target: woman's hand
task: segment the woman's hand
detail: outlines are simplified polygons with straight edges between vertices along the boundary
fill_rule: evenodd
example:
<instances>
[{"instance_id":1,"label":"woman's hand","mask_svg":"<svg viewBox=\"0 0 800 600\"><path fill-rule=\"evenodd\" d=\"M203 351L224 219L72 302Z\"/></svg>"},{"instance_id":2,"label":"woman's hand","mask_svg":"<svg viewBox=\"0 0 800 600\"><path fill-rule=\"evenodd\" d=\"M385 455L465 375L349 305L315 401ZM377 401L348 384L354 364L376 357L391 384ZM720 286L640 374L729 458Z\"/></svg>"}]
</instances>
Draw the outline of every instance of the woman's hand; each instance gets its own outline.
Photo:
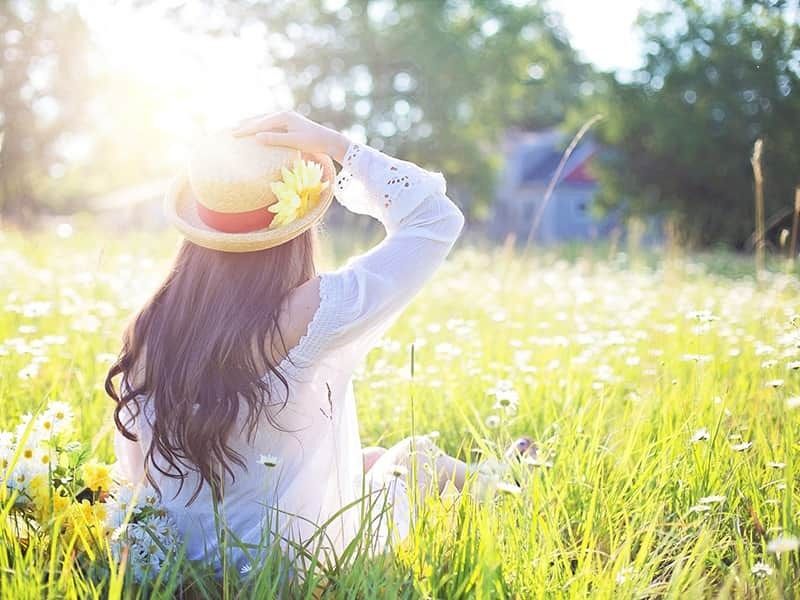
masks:
<instances>
[{"instance_id":1,"label":"woman's hand","mask_svg":"<svg viewBox=\"0 0 800 600\"><path fill-rule=\"evenodd\" d=\"M294 111L283 111L249 118L241 122L233 129L232 134L237 137L254 135L258 141L266 145L277 145L290 147L309 152L325 153L341 164L351 141L343 134L314 122Z\"/></svg>"}]
</instances>

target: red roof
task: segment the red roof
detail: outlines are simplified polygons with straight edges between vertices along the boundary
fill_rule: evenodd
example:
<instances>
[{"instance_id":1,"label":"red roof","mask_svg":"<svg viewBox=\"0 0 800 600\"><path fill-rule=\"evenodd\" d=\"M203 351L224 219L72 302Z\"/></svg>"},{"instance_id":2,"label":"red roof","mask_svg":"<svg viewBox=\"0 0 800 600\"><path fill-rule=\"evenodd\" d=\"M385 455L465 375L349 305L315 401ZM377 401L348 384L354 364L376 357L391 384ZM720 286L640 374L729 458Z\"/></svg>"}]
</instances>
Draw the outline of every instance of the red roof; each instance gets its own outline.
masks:
<instances>
[{"instance_id":1,"label":"red roof","mask_svg":"<svg viewBox=\"0 0 800 600\"><path fill-rule=\"evenodd\" d=\"M593 151L580 163L577 165L563 177L562 181L571 183L586 184L596 183L598 179L591 174L588 167L594 155Z\"/></svg>"}]
</instances>

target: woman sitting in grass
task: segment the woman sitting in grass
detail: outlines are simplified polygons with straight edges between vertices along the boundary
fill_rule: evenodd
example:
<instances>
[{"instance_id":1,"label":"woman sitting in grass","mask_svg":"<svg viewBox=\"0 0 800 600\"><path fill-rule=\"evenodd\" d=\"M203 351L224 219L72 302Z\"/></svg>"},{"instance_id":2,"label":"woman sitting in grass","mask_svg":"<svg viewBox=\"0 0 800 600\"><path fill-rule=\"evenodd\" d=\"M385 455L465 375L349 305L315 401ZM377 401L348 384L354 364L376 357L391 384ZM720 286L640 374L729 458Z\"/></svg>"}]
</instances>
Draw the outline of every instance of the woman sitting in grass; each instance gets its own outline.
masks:
<instances>
[{"instance_id":1,"label":"woman sitting in grass","mask_svg":"<svg viewBox=\"0 0 800 600\"><path fill-rule=\"evenodd\" d=\"M461 491L471 467L444 453L426 436L411 437L389 448L362 448L351 377L365 355L444 261L463 228L464 216L446 195L444 176L389 156L289 111L246 120L234 131L214 136L198 146L190 161L188 176L176 180L167 195L166 212L185 237L167 278L126 329L121 355L108 374L106 389L116 401L116 449L122 474L134 483L148 481L158 492L185 539L188 559L208 561L221 568L223 559L244 571L257 564L259 553L277 539L289 555L315 552L317 541L326 552L340 553L367 522L371 549L381 551L391 535L406 536L411 519L409 481L422 497L442 489L448 481ZM377 218L386 229L386 239L334 271L318 273L315 266L315 227L335 196L349 211ZM337 177L330 157L342 164ZM111 381L121 375L118 389Z\"/></svg>"}]
</instances>

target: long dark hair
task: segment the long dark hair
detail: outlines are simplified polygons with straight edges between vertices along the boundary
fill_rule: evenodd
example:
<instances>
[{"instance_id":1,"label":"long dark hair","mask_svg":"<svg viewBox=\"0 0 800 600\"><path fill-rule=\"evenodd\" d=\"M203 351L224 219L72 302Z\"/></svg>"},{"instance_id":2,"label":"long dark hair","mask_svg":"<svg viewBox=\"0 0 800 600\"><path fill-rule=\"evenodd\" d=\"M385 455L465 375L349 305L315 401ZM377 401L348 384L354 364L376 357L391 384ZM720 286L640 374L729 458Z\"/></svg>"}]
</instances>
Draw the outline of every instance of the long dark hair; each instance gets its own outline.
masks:
<instances>
[{"instance_id":1,"label":"long dark hair","mask_svg":"<svg viewBox=\"0 0 800 600\"><path fill-rule=\"evenodd\" d=\"M274 425L268 406L275 406L270 387L263 379L268 372L276 374L284 389L284 407L288 398L289 384L277 367L282 357L275 357L275 346L284 356L288 350L278 323L282 303L290 291L316 275L315 263L316 233L313 227L290 241L264 251L233 253L212 250L184 241L165 280L124 331L122 350L104 380L106 393L117 402L114 415L116 427L128 440L138 440L121 416L123 409L138 418L140 409L135 397L148 394L154 403L155 413L152 442L145 456L147 480L158 490L149 470L149 464L168 477L180 479L180 492L187 469L197 471L200 479L187 505L193 502L206 482L217 499L220 495L223 472L236 479L232 466L246 467L241 456L227 442L244 400L248 436L252 436L262 415ZM166 468L154 461L154 450L166 461ZM122 378L118 393L112 380L120 374Z\"/></svg>"}]
</instances>

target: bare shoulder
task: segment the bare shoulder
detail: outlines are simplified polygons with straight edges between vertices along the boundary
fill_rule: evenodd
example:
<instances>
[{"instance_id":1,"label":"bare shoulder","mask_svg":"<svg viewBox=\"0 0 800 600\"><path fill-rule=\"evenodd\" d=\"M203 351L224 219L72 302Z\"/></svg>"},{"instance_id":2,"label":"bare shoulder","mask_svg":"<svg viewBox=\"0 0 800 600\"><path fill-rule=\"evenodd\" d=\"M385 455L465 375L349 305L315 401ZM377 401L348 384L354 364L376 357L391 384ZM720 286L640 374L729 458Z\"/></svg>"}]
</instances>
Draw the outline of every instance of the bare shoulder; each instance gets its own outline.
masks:
<instances>
[{"instance_id":1,"label":"bare shoulder","mask_svg":"<svg viewBox=\"0 0 800 600\"><path fill-rule=\"evenodd\" d=\"M284 301L278 323L285 343L281 345L280 340L273 340L274 352L281 357L285 356L287 350L292 348L298 344L303 335L307 333L308 327L319 307L320 301L319 291L320 277L316 276L292 290Z\"/></svg>"}]
</instances>

